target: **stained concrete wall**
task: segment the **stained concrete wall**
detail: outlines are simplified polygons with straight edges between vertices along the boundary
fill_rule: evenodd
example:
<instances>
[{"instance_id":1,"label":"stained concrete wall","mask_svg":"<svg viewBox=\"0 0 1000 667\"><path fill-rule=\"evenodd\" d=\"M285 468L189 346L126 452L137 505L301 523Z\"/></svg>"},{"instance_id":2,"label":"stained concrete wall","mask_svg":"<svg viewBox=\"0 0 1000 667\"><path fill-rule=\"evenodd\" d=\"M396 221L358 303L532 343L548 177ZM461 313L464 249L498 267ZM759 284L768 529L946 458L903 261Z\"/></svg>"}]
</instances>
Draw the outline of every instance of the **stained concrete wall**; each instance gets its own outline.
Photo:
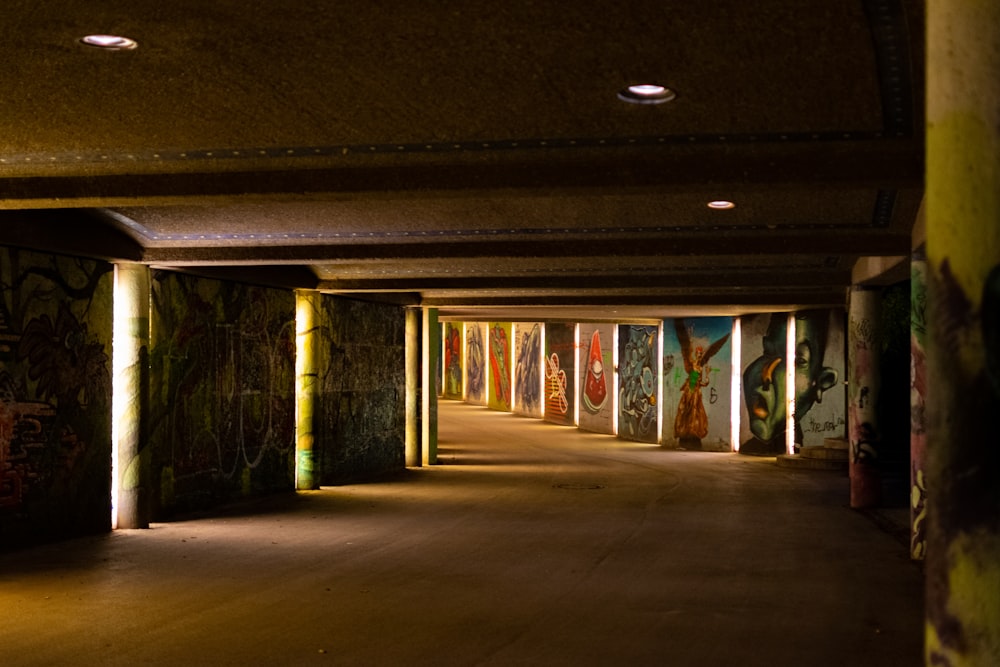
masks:
<instances>
[{"instance_id":1,"label":"stained concrete wall","mask_svg":"<svg viewBox=\"0 0 1000 667\"><path fill-rule=\"evenodd\" d=\"M321 484L333 484L404 469L405 462L405 311L397 306L363 302L340 297L327 296L322 299L321 318L320 372L318 418L319 427L316 438Z\"/></svg>"},{"instance_id":2,"label":"stained concrete wall","mask_svg":"<svg viewBox=\"0 0 1000 667\"><path fill-rule=\"evenodd\" d=\"M102 262L0 247L0 547L109 530L110 524L111 437L112 265Z\"/></svg>"},{"instance_id":3,"label":"stained concrete wall","mask_svg":"<svg viewBox=\"0 0 1000 667\"><path fill-rule=\"evenodd\" d=\"M149 431L153 493L153 519L162 519L176 512L208 507L237 498L294 489L295 348L295 296L290 292L155 270L151 288L150 400Z\"/></svg>"}]
</instances>

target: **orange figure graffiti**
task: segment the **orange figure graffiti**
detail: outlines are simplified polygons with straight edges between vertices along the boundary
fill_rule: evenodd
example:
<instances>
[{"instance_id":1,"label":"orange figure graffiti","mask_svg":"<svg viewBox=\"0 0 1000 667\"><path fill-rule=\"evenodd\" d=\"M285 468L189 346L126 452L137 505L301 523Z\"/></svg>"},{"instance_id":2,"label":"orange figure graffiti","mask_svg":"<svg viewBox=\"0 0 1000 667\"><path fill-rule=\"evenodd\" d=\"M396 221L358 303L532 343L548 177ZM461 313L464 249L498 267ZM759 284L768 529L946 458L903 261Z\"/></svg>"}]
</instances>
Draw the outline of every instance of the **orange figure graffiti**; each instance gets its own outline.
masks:
<instances>
[{"instance_id":1,"label":"orange figure graffiti","mask_svg":"<svg viewBox=\"0 0 1000 667\"><path fill-rule=\"evenodd\" d=\"M729 338L729 332L711 344L706 350L699 345L692 350L690 336L682 318L675 318L674 324L681 351L687 378L683 385L674 424L674 435L682 445L695 445L700 448L700 440L708 435L708 418L702 398L702 387L710 385L708 362L725 344Z\"/></svg>"}]
</instances>

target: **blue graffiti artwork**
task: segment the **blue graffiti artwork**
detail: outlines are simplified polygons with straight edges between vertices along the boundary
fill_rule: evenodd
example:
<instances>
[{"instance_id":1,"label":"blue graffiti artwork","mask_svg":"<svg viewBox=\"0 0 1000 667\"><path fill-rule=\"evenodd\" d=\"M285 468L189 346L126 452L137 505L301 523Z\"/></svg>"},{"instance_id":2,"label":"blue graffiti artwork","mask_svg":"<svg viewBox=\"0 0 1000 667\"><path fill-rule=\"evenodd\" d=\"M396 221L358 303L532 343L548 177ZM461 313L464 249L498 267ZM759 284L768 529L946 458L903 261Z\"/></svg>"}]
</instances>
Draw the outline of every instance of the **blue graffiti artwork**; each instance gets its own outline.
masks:
<instances>
[{"instance_id":1,"label":"blue graffiti artwork","mask_svg":"<svg viewBox=\"0 0 1000 667\"><path fill-rule=\"evenodd\" d=\"M541 326L536 322L529 332L521 337L515 368L515 380L516 394L520 410L529 411L537 410L540 405L540 380L539 361L541 354Z\"/></svg>"},{"instance_id":2,"label":"blue graffiti artwork","mask_svg":"<svg viewBox=\"0 0 1000 667\"><path fill-rule=\"evenodd\" d=\"M466 359L467 373L466 377L467 387L467 397L471 400L482 400L485 383L485 354L481 330L479 324L472 324L467 330L466 353Z\"/></svg>"},{"instance_id":3,"label":"blue graffiti artwork","mask_svg":"<svg viewBox=\"0 0 1000 667\"><path fill-rule=\"evenodd\" d=\"M657 438L656 379L656 345L657 331L656 327L630 325L622 325L619 334L619 435L624 438L646 442L655 442Z\"/></svg>"}]
</instances>

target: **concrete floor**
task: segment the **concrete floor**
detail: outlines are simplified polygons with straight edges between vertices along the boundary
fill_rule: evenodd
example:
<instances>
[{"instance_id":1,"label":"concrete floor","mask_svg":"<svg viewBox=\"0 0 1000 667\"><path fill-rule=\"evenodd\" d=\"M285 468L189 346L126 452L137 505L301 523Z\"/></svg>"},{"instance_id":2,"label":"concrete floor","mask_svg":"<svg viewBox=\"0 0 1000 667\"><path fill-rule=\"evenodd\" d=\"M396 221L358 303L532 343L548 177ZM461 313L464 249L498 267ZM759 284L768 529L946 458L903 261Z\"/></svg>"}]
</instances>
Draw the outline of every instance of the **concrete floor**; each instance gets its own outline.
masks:
<instances>
[{"instance_id":1,"label":"concrete floor","mask_svg":"<svg viewBox=\"0 0 1000 667\"><path fill-rule=\"evenodd\" d=\"M770 459L660 449L446 401L440 405L440 465L408 471L397 478L257 501L204 517L0 555L0 663L6 665L465 665L892 666L922 664L923 578L899 539L870 517L847 509L847 478L839 473L779 470Z\"/></svg>"}]
</instances>

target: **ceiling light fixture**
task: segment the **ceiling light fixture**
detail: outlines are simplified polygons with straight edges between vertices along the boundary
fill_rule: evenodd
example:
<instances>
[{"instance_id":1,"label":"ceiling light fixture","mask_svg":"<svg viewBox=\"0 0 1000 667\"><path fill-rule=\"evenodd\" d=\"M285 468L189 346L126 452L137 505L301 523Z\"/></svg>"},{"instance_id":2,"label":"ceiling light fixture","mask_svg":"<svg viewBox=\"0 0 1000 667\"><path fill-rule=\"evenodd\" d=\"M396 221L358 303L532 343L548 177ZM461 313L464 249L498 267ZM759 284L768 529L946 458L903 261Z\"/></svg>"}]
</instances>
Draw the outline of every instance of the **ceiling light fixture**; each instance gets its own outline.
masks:
<instances>
[{"instance_id":1,"label":"ceiling light fixture","mask_svg":"<svg viewBox=\"0 0 1000 667\"><path fill-rule=\"evenodd\" d=\"M86 45L107 50L129 50L137 48L137 42L129 38L123 36L103 34L93 34L82 37L79 41Z\"/></svg>"},{"instance_id":2,"label":"ceiling light fixture","mask_svg":"<svg viewBox=\"0 0 1000 667\"><path fill-rule=\"evenodd\" d=\"M629 86L618 93L618 97L623 101L636 104L658 104L670 101L676 98L676 93L672 90L661 85L655 84L639 84Z\"/></svg>"},{"instance_id":3,"label":"ceiling light fixture","mask_svg":"<svg viewBox=\"0 0 1000 667\"><path fill-rule=\"evenodd\" d=\"M731 201L723 200L717 200L708 202L707 206L712 209L719 210L724 210L731 209L735 208L735 204Z\"/></svg>"}]
</instances>

